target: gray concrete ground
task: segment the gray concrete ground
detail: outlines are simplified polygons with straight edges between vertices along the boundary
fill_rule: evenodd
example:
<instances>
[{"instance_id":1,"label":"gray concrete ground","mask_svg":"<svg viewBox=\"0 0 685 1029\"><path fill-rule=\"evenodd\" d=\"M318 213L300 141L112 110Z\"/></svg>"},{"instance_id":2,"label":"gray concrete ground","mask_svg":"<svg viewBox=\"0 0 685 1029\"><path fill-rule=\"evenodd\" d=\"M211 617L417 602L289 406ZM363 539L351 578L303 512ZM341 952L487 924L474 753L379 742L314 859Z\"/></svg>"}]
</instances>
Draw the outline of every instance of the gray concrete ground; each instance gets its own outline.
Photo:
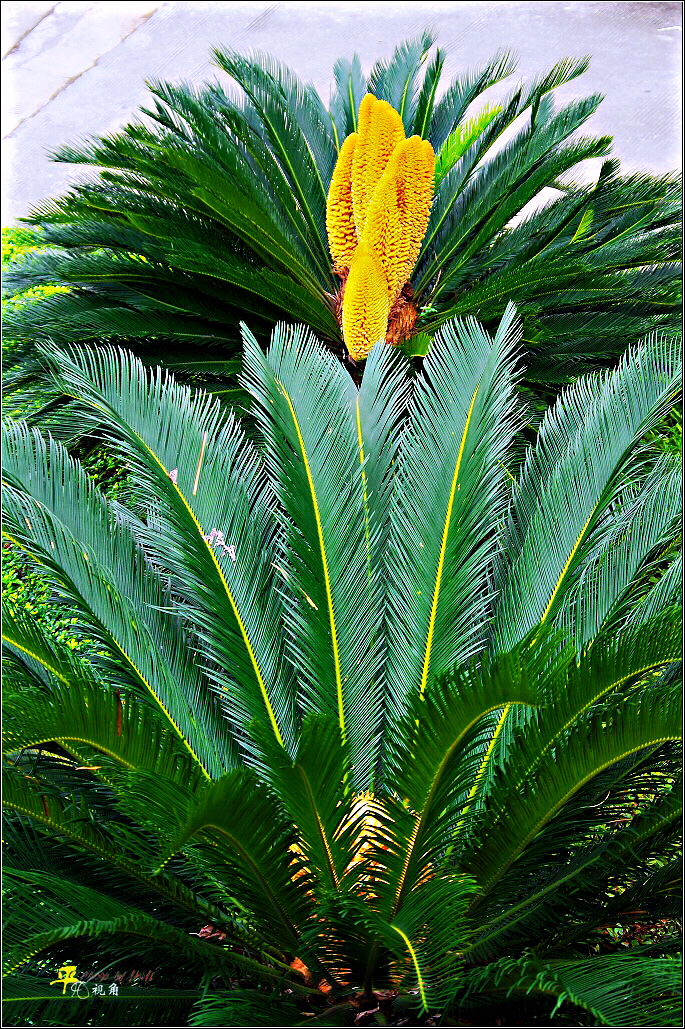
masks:
<instances>
[{"instance_id":1,"label":"gray concrete ground","mask_svg":"<svg viewBox=\"0 0 685 1029\"><path fill-rule=\"evenodd\" d=\"M565 98L599 92L607 97L588 125L593 133L614 135L614 150L627 170L667 171L680 166L680 88L682 4L678 2L438 2L391 3L313 2L226 2L135 0L131 2L16 2L2 2L3 136L3 225L12 224L40 200L59 194L84 172L49 162L48 151L64 143L110 132L133 118L146 97L145 79L189 80L195 84L223 74L211 66L210 49L220 45L241 50L262 49L289 63L304 80L312 81L326 101L330 93L334 58L358 52L367 71L377 57L388 57L397 43L431 26L448 54L444 83L459 69L475 66L501 48L515 50L521 59L516 77L529 77L565 56L592 55L591 70L562 90Z\"/></svg>"}]
</instances>

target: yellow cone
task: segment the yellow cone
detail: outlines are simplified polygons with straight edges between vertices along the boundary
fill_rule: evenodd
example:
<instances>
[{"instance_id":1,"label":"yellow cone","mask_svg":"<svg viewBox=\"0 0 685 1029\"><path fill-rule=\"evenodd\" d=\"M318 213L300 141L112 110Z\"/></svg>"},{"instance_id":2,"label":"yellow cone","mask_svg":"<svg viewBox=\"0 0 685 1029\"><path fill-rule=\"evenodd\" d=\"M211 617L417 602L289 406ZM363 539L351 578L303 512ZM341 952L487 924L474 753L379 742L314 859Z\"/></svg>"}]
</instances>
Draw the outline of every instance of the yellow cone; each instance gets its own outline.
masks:
<instances>
[{"instance_id":1,"label":"yellow cone","mask_svg":"<svg viewBox=\"0 0 685 1029\"><path fill-rule=\"evenodd\" d=\"M435 156L430 143L417 136L405 139L401 116L389 105L367 93L360 106L357 132L347 137L341 149L333 175L327 202L327 227L331 254L336 270L344 273L349 268L342 304L342 329L347 348L355 360L365 359L372 346L388 334L391 340L402 339L416 322L417 308L410 305L412 318L399 323L397 300L414 267L428 224L433 194ZM388 318L393 308L393 324L388 328Z\"/></svg>"},{"instance_id":2,"label":"yellow cone","mask_svg":"<svg viewBox=\"0 0 685 1029\"><path fill-rule=\"evenodd\" d=\"M328 194L326 223L331 255L335 266L342 270L349 268L350 262L358 243L353 215L352 192L351 184L353 158L358 137L358 133L353 133L344 140L337 160Z\"/></svg>"},{"instance_id":3,"label":"yellow cone","mask_svg":"<svg viewBox=\"0 0 685 1029\"><path fill-rule=\"evenodd\" d=\"M358 238L362 239L366 217L373 193L383 173L396 145L403 140L405 135L401 117L387 102L376 99L372 94L366 94L361 102L358 121L358 139L355 149L352 171L352 194L354 219Z\"/></svg>"},{"instance_id":4,"label":"yellow cone","mask_svg":"<svg viewBox=\"0 0 685 1029\"><path fill-rule=\"evenodd\" d=\"M415 135L397 145L375 190L368 211L363 238L377 254L388 283L391 301L395 300L409 277L416 261L427 228L433 195L434 153L431 144Z\"/></svg>"},{"instance_id":5,"label":"yellow cone","mask_svg":"<svg viewBox=\"0 0 685 1029\"><path fill-rule=\"evenodd\" d=\"M343 307L343 336L350 355L357 361L365 359L375 343L385 339L390 303L387 283L376 255L369 245L361 241L353 255L345 288Z\"/></svg>"}]
</instances>

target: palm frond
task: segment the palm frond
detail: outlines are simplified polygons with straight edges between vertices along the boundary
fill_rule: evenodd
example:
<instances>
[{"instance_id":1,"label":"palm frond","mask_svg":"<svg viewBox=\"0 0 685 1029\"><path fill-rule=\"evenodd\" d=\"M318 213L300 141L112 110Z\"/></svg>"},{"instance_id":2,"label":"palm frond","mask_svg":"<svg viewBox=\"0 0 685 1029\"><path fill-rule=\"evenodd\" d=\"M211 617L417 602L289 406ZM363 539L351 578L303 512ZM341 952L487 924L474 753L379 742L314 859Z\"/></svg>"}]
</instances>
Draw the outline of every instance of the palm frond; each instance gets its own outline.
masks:
<instances>
[{"instance_id":1,"label":"palm frond","mask_svg":"<svg viewBox=\"0 0 685 1029\"><path fill-rule=\"evenodd\" d=\"M516 68L517 60L510 52L504 51L498 53L481 67L461 75L448 88L441 100L435 105L428 138L437 154L448 137L462 120L466 111L476 98L491 86L512 74Z\"/></svg>"},{"instance_id":2,"label":"palm frond","mask_svg":"<svg viewBox=\"0 0 685 1029\"><path fill-rule=\"evenodd\" d=\"M556 618L556 623L565 627L579 649L605 629L608 623L620 623L628 605L632 607L637 586L654 561L659 561L677 546L681 508L681 473L677 464L667 458L656 464L640 484L627 489L593 533L595 546L581 567L577 578L565 595L563 606Z\"/></svg>"},{"instance_id":3,"label":"palm frond","mask_svg":"<svg viewBox=\"0 0 685 1029\"><path fill-rule=\"evenodd\" d=\"M551 1018L560 1008L572 1015L567 1006L583 1009L596 1018L598 1024L613 1026L629 1025L642 1026L653 1025L656 1019L663 1026L680 1025L680 991L681 961L671 958L656 958L638 951L610 955L601 955L589 960L541 961L531 953L516 959L506 958L481 968L466 972L458 999L459 1004L468 1003L469 997L478 996L480 1000L490 992L498 995L505 991L513 999L518 993L533 994L540 992L557 1000L549 1014Z\"/></svg>"},{"instance_id":4,"label":"palm frond","mask_svg":"<svg viewBox=\"0 0 685 1029\"><path fill-rule=\"evenodd\" d=\"M364 494L364 467L360 458L357 419L357 392L347 372L303 331L277 328L266 356L246 329L243 385L255 400L255 417L264 441L266 466L273 480L285 515L283 530L287 552L277 561L287 585L285 624L288 653L298 671L304 709L335 717L349 746L354 781L363 788L368 782L375 760L381 709L381 686L379 681L380 639L374 628L380 622L380 583L368 577L367 533L374 531L366 517Z\"/></svg>"},{"instance_id":5,"label":"palm frond","mask_svg":"<svg viewBox=\"0 0 685 1029\"><path fill-rule=\"evenodd\" d=\"M675 401L679 382L679 349L676 342L659 337L649 339L622 361L617 369L596 379L582 379L568 389L541 422L537 445L526 460L512 504L506 535L506 562L500 565L497 576L499 596L494 622L494 646L506 649L559 611L565 592L592 545L595 527L615 498L622 469L635 444Z\"/></svg>"},{"instance_id":6,"label":"palm frond","mask_svg":"<svg viewBox=\"0 0 685 1029\"><path fill-rule=\"evenodd\" d=\"M168 828L169 844L160 863L160 867L200 832L219 848L216 857L234 889L239 886L245 903L264 933L286 940L289 953L296 955L300 946L300 928L311 912L311 898L306 895L307 873L291 849L295 841L291 825L279 814L278 809L254 773L246 769L238 769L187 798L187 811L179 807L175 824Z\"/></svg>"},{"instance_id":7,"label":"palm frond","mask_svg":"<svg viewBox=\"0 0 685 1029\"><path fill-rule=\"evenodd\" d=\"M206 671L221 697L229 698L235 720L244 727L255 717L268 721L278 739L293 747L294 717L292 699L285 695L280 670L279 636L280 610L276 601L259 608L249 602L256 588L266 597L274 595L277 526L273 518L271 489L266 481L258 457L233 419L224 424L218 404L159 376L150 376L133 356L115 350L94 355L76 349L70 354L51 354L62 388L77 392L99 423L104 421L129 463L136 469L143 500L151 513L147 526L138 526L137 533L162 567L171 570L173 587L182 599L177 609L191 619ZM179 532L188 537L182 552L172 542Z\"/></svg>"},{"instance_id":8,"label":"palm frond","mask_svg":"<svg viewBox=\"0 0 685 1029\"><path fill-rule=\"evenodd\" d=\"M354 857L354 822L351 817L353 801L351 791L344 790L349 774L349 759L335 719L311 714L303 722L296 757L292 760L285 751L269 744L269 759L268 781L296 828L299 848L304 856L308 868L325 890L339 890L347 866Z\"/></svg>"},{"instance_id":9,"label":"palm frond","mask_svg":"<svg viewBox=\"0 0 685 1029\"><path fill-rule=\"evenodd\" d=\"M55 585L85 617L116 665L120 683L154 703L192 756L209 775L232 765L232 746L220 727L221 717L204 677L193 662L178 618L169 612L170 600L135 539L130 520L123 519L58 443L46 442L20 422L4 428L5 530L54 577Z\"/></svg>"},{"instance_id":10,"label":"palm frond","mask_svg":"<svg viewBox=\"0 0 685 1029\"><path fill-rule=\"evenodd\" d=\"M553 834L553 821L570 798L604 771L645 749L670 740L680 739L681 731L678 700L671 689L656 689L632 703L622 697L572 727L564 739L560 740L539 769L528 777L525 794L511 795L506 810L500 809L492 790L487 837L474 850L466 865L481 885L484 897L491 893L513 866L518 876L536 862L542 849L554 851L543 831L549 826ZM527 746L520 741L517 756L523 765L526 760ZM608 723L612 732L605 731ZM498 825L494 832L493 819ZM538 750L537 741L531 745Z\"/></svg>"},{"instance_id":11,"label":"palm frond","mask_svg":"<svg viewBox=\"0 0 685 1029\"><path fill-rule=\"evenodd\" d=\"M520 651L470 670L459 669L438 679L423 697L415 695L413 707L395 730L389 752L387 775L403 802L395 807L393 832L394 848L384 859L388 870L385 903L389 904L393 915L401 908L404 901L440 860L451 841L455 825L466 813L463 802L479 765L478 729L484 716L507 705L536 705L543 694L540 683L544 678L537 654L535 663L523 661Z\"/></svg>"},{"instance_id":12,"label":"palm frond","mask_svg":"<svg viewBox=\"0 0 685 1029\"><path fill-rule=\"evenodd\" d=\"M254 1026L272 1026L277 1018L284 1023L297 1024L300 1013L296 1006L287 1000L264 990L250 989L233 989L222 993L214 992L206 994L199 999L188 1021L189 1026L243 1026L247 1024Z\"/></svg>"},{"instance_id":13,"label":"palm frond","mask_svg":"<svg viewBox=\"0 0 685 1029\"><path fill-rule=\"evenodd\" d=\"M492 339L473 320L458 324L437 336L414 390L409 422L397 463L395 499L388 562L388 655L386 676L389 708L394 718L402 716L408 699L417 689L422 696L433 677L459 662L464 662L482 647L491 599L489 570L497 545L496 537L482 530L503 516L507 500L506 473L507 451L518 425L513 386L517 337L514 310L510 308Z\"/></svg>"},{"instance_id":14,"label":"palm frond","mask_svg":"<svg viewBox=\"0 0 685 1029\"><path fill-rule=\"evenodd\" d=\"M359 58L356 54L352 61L341 58L334 63L335 89L332 93L330 104L330 114L336 145L338 152L346 137L357 130L357 120L360 103L367 90L367 81L362 72Z\"/></svg>"},{"instance_id":15,"label":"palm frond","mask_svg":"<svg viewBox=\"0 0 685 1029\"><path fill-rule=\"evenodd\" d=\"M434 36L425 30L422 35L397 46L389 62L378 61L371 70L368 81L368 90L380 100L384 100L400 114L407 134L411 134L411 129L416 118L418 101L417 92L417 79L421 68L434 42Z\"/></svg>"},{"instance_id":16,"label":"palm frond","mask_svg":"<svg viewBox=\"0 0 685 1029\"><path fill-rule=\"evenodd\" d=\"M558 1000L567 1018L622 1024L627 1006L644 1022L650 1005L669 1025L673 1015L673 932L679 883L680 751L677 470L652 441L650 430L672 403L677 389L677 345L657 337L630 351L618 369L576 381L545 416L517 380L518 331L512 306L492 333L471 319L440 329L418 376L392 347L375 347L360 384L303 328L277 327L267 355L246 328L240 385L251 404L245 430L213 399L114 349L44 348L56 392L70 394L81 432L97 433L127 466L127 487L110 500L75 459L58 442L10 419L5 429L4 530L69 618L74 650L9 594L5 636L5 854L10 1019L110 1024L115 1020L213 1022L282 1018L295 1022L353 1022L373 1004L385 1021L444 1012L506 1020L510 1002L533 1024L549 1023ZM120 1005L69 1007L56 971L69 965L89 982L124 961L149 966L154 981L146 998L122 989ZM172 114L161 98L152 122L181 141L203 122L194 97ZM227 100L218 87L205 102L230 125L248 126L262 147L257 108ZM572 186L557 227L585 242L604 222L579 206ZM555 124L554 106L544 92L532 112L535 130ZM651 935L651 946L620 953L617 929L627 938ZM258 63L240 72L260 83L281 73ZM522 232L506 256L535 243ZM282 75L283 96L301 88Z\"/></svg>"},{"instance_id":17,"label":"palm frond","mask_svg":"<svg viewBox=\"0 0 685 1029\"><path fill-rule=\"evenodd\" d=\"M329 120L321 101L311 86L304 87L290 70L266 55L254 54L251 60L228 50L215 50L214 55L215 62L239 84L259 118L264 139L269 141L284 179L293 191L318 253L319 266L325 276L328 263L325 223L326 190L333 170L335 151Z\"/></svg>"},{"instance_id":18,"label":"palm frond","mask_svg":"<svg viewBox=\"0 0 685 1029\"><path fill-rule=\"evenodd\" d=\"M72 993L61 993L58 985L49 986L49 974L57 975L56 971L41 976L18 974L7 977L3 992L3 1018L6 1025L24 1025L35 1018L40 1024L99 1025L126 1025L135 1020L138 1025L157 1025L162 1014L168 1013L180 1024L184 1023L200 996L200 989L156 989L146 984L145 987L116 985L117 994L109 994L109 983L101 995L92 993L94 982L83 983Z\"/></svg>"}]
</instances>

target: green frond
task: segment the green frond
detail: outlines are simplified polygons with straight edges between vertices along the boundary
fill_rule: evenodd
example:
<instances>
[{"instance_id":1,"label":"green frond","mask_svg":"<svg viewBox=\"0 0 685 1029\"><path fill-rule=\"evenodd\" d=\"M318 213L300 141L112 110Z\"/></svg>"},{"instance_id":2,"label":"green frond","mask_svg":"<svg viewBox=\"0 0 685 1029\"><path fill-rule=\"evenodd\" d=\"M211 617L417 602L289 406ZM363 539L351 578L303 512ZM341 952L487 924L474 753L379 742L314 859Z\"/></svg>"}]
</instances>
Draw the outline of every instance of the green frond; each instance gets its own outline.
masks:
<instances>
[{"instance_id":1,"label":"green frond","mask_svg":"<svg viewBox=\"0 0 685 1029\"><path fill-rule=\"evenodd\" d=\"M675 401L679 380L679 349L677 343L660 337L649 339L623 359L618 368L595 379L582 379L567 389L541 422L536 446L529 454L515 490L506 533L506 558L496 572L499 597L494 620L494 647L508 649L536 625L556 617L569 586L593 544L595 528L616 497L622 470L639 439Z\"/></svg>"},{"instance_id":2,"label":"green frond","mask_svg":"<svg viewBox=\"0 0 685 1029\"><path fill-rule=\"evenodd\" d=\"M441 203L435 205L423 246L423 254L436 254L432 260L423 266L419 257L419 290L443 270L443 277L433 294L433 302L453 286L452 277L488 241L504 229L507 224L540 190L582 160L606 156L610 146L610 136L591 139L580 138L562 146L564 141L587 120L599 104L601 97L593 96L562 109L553 119L533 129L525 128L467 183L459 165L446 176L441 187ZM482 147L502 115L496 117L480 138ZM477 151L470 160L478 160Z\"/></svg>"},{"instance_id":3,"label":"green frond","mask_svg":"<svg viewBox=\"0 0 685 1029\"><path fill-rule=\"evenodd\" d=\"M515 874L522 875L523 862L528 869L544 845L544 831L575 795L604 771L644 749L681 737L679 706L672 689L654 690L632 702L623 697L573 726L565 738L559 741L538 770L528 777L525 792L509 796L506 810L500 807L493 790L489 804L487 833L475 847L466 867L477 879L485 896L491 893L514 865ZM520 743L516 760L525 762L528 748ZM533 731L529 748L539 752L539 744Z\"/></svg>"},{"instance_id":4,"label":"green frond","mask_svg":"<svg viewBox=\"0 0 685 1029\"><path fill-rule=\"evenodd\" d=\"M407 424L407 412L411 402L413 384L406 359L394 348L375 346L368 357L356 402L359 459L363 466L363 479L365 514L366 521L367 575L370 580L379 581L385 590L384 567L389 558L387 547L390 531L395 492L394 468L398 460Z\"/></svg>"},{"instance_id":5,"label":"green frond","mask_svg":"<svg viewBox=\"0 0 685 1029\"><path fill-rule=\"evenodd\" d=\"M49 690L38 694L32 689L25 689L8 695L5 711L4 746L10 753L51 743L57 743L77 752L86 747L107 756L123 770L141 770L172 779L176 777L179 763L184 767L185 776L196 789L203 778L195 764L187 765L188 753L156 710L130 694L121 696L121 692L94 678L87 666L77 667L76 662L69 663L61 653L61 675L59 666L43 667L58 679ZM23 644L31 642L31 637L14 632L6 643L31 662L37 662L41 658L26 654Z\"/></svg>"},{"instance_id":6,"label":"green frond","mask_svg":"<svg viewBox=\"0 0 685 1029\"><path fill-rule=\"evenodd\" d=\"M357 118L360 104L363 97L368 90L366 77L362 74L360 59L356 54L351 61L340 57L335 63L333 71L335 83L330 102L330 114L336 145L336 150L339 151L346 137L357 130Z\"/></svg>"},{"instance_id":7,"label":"green frond","mask_svg":"<svg viewBox=\"0 0 685 1029\"><path fill-rule=\"evenodd\" d=\"M189 753L210 776L233 764L231 740L220 728L220 714L205 677L194 664L179 620L170 610L170 600L157 574L153 571L135 537L131 515L123 519L58 443L46 442L20 422L4 426L5 530L43 565L59 590L88 620L94 634L116 664L115 681L154 703Z\"/></svg>"},{"instance_id":8,"label":"green frond","mask_svg":"<svg viewBox=\"0 0 685 1029\"><path fill-rule=\"evenodd\" d=\"M538 763L561 735L579 721L584 712L593 710L598 702L618 691L629 697L635 685L652 679L654 671L679 662L682 656L682 643L680 631L681 612L675 607L662 612L646 625L635 629L627 628L610 636L597 636L567 669L566 675L555 684L550 699L550 709L544 713L544 734L548 738L538 756Z\"/></svg>"},{"instance_id":9,"label":"green frond","mask_svg":"<svg viewBox=\"0 0 685 1029\"><path fill-rule=\"evenodd\" d=\"M679 536L681 509L681 470L676 462L665 458L657 463L640 484L627 489L593 533L594 547L580 568L577 578L565 595L562 608L556 618L556 624L563 625L579 649L611 624L618 625L635 602L634 595L638 585L653 561L659 561L662 555L676 548Z\"/></svg>"},{"instance_id":10,"label":"green frond","mask_svg":"<svg viewBox=\"0 0 685 1029\"><path fill-rule=\"evenodd\" d=\"M268 755L268 781L296 828L298 843L309 870L324 890L339 890L347 866L354 857L354 838L350 839L354 826L351 816L353 801L351 791L344 792L349 773L349 762L336 719L311 714L304 720L299 738L297 756L293 759L282 749L265 742Z\"/></svg>"},{"instance_id":11,"label":"green frond","mask_svg":"<svg viewBox=\"0 0 685 1029\"><path fill-rule=\"evenodd\" d=\"M197 920L213 921L240 938L234 905L219 905L212 900L205 883L194 883L167 866L161 874L153 875L151 870L154 854L149 835L126 827L112 809L100 810L82 794L77 805L68 795L59 797L50 782L35 782L16 765L3 768L6 861L9 866L29 871L49 871L122 897L136 897L139 905L159 914L166 911L173 918L181 911ZM96 776L101 766L86 765L86 769Z\"/></svg>"},{"instance_id":12,"label":"green frond","mask_svg":"<svg viewBox=\"0 0 685 1029\"><path fill-rule=\"evenodd\" d=\"M43 976L18 974L7 977L3 985L3 1019L6 1025L25 1025L35 1020L38 1024L93 1025L127 1025L134 1021L139 1025L158 1025L161 1017L172 1017L177 1024L185 1024L194 1005L200 998L200 989L156 989L148 984L142 987L118 985L116 994L109 994L109 983L104 986L102 995L91 992L96 981L82 984L73 995L69 986L69 992L62 993L59 984L50 986L50 975L58 975L56 965L54 971L46 972Z\"/></svg>"},{"instance_id":13,"label":"green frond","mask_svg":"<svg viewBox=\"0 0 685 1029\"><path fill-rule=\"evenodd\" d=\"M636 898L628 885L656 859L661 861L668 844L677 843L683 807L679 789L673 788L633 818L624 829L578 847L570 859L551 867L511 903L499 907L491 898L492 912L484 921L485 927L470 946L470 960L482 960L524 945L532 938L551 937L552 949L559 953L579 939L593 940L593 929L617 922L629 923L645 913L645 897ZM612 917L612 896L620 902Z\"/></svg>"},{"instance_id":14,"label":"green frond","mask_svg":"<svg viewBox=\"0 0 685 1029\"><path fill-rule=\"evenodd\" d=\"M470 804L470 787L476 776L481 756L478 744L482 718L488 713L510 705L536 705L542 697L540 662L525 662L521 651L468 670L459 668L437 680L423 697L414 694L414 703L404 719L394 730L386 775L403 804L394 805L393 849L384 857L388 870L384 901L395 914L431 869L439 864L446 849L452 843L455 826L461 828Z\"/></svg>"},{"instance_id":15,"label":"green frond","mask_svg":"<svg viewBox=\"0 0 685 1029\"><path fill-rule=\"evenodd\" d=\"M468 1003L469 999L478 997L481 1004L490 992L499 997L504 991L512 1004L518 1003L521 994L542 994L555 1000L548 1017L552 1017L561 1007L567 1016L573 1017L573 1007L583 1009L591 1014L600 1025L621 1026L679 1025L681 1020L680 985L682 970L682 960L654 957L637 951L598 956L588 960L577 959L553 961L541 960L531 953L516 959L506 958L482 968L470 970L464 976L462 988L457 996L459 1004Z\"/></svg>"},{"instance_id":16,"label":"green frond","mask_svg":"<svg viewBox=\"0 0 685 1029\"><path fill-rule=\"evenodd\" d=\"M367 537L373 530L365 510L364 469L360 459L357 418L357 392L348 373L303 330L277 327L266 357L246 328L243 385L254 399L254 416L264 443L265 463L283 510L284 551L275 561L286 587L284 617L288 655L298 674L304 710L336 717L342 737L349 744L353 781L365 789L376 761L378 732L381 714L380 639L376 629L381 619L381 582L368 575Z\"/></svg>"},{"instance_id":17,"label":"green frond","mask_svg":"<svg viewBox=\"0 0 685 1029\"><path fill-rule=\"evenodd\" d=\"M368 81L368 89L377 99L384 100L399 113L402 118L406 134L410 135L416 117L418 100L417 93L419 72L434 42L434 36L425 30L422 35L403 43L396 47L391 58L387 61L378 61L371 70Z\"/></svg>"},{"instance_id":18,"label":"green frond","mask_svg":"<svg viewBox=\"0 0 685 1029\"><path fill-rule=\"evenodd\" d=\"M510 52L503 51L498 53L489 61L481 67L461 75L449 86L441 100L435 105L429 132L427 137L431 143L436 153L440 150L448 136L462 120L467 109L486 89L512 74L516 70L517 60Z\"/></svg>"},{"instance_id":19,"label":"green frond","mask_svg":"<svg viewBox=\"0 0 685 1029\"><path fill-rule=\"evenodd\" d=\"M389 923L389 929L397 933L407 949L398 961L396 957L394 972L399 981L398 985L406 987L408 981L418 993L421 1013L443 1004L449 996L451 983L460 971L462 950L468 942L472 931L466 917L468 905L478 887L468 875L444 872L421 882Z\"/></svg>"},{"instance_id":20,"label":"green frond","mask_svg":"<svg viewBox=\"0 0 685 1029\"><path fill-rule=\"evenodd\" d=\"M298 857L290 851L295 839L291 826L279 813L277 806L253 773L245 769L237 769L227 776L188 796L188 809L176 811L177 824L169 827L169 846L160 863L160 868L199 833L218 851L213 859L219 861L233 889L240 888L241 896L265 934L283 941L291 955L298 952L299 928L311 913L311 901L305 893L310 878ZM294 876L301 869L301 877Z\"/></svg>"},{"instance_id":21,"label":"green frond","mask_svg":"<svg viewBox=\"0 0 685 1029\"><path fill-rule=\"evenodd\" d=\"M259 458L236 421L223 422L218 404L157 375L149 375L132 355L115 351L92 353L74 350L69 354L50 353L61 387L77 394L98 422L104 423L127 461L136 469L142 499L149 511L147 526L138 526L137 534L162 567L169 568L182 598L181 610L191 623L209 676L224 704L230 695L232 712L244 731L255 717L267 721L278 739L293 747L294 709L282 683L279 641L280 607L276 598L277 525L273 516L273 494L261 468ZM255 589L274 600L260 609L251 602ZM182 550L173 542L179 533L186 539Z\"/></svg>"},{"instance_id":22,"label":"green frond","mask_svg":"<svg viewBox=\"0 0 685 1029\"><path fill-rule=\"evenodd\" d=\"M632 610L627 620L631 626L641 626L646 624L660 612L670 606L677 604L682 597L683 563L682 552L675 555L664 572L659 576Z\"/></svg>"},{"instance_id":23,"label":"green frond","mask_svg":"<svg viewBox=\"0 0 685 1029\"><path fill-rule=\"evenodd\" d=\"M206 969L220 975L236 968L278 979L283 973L234 951L194 937L185 930L162 922L104 894L65 879L45 873L32 873L5 868L5 875L12 897L12 916L6 930L5 975L10 976L29 961L69 940L97 937L102 953L110 950L123 956L134 948L138 958L151 957L155 946L163 950L169 948L183 964L199 971ZM43 901L41 912L42 930L35 932L35 888L40 888ZM88 912L92 917L83 919L83 912Z\"/></svg>"},{"instance_id":24,"label":"green frond","mask_svg":"<svg viewBox=\"0 0 685 1029\"><path fill-rule=\"evenodd\" d=\"M473 321L458 323L437 335L414 390L408 424L397 463L393 523L389 542L387 608L388 655L386 673L387 700L393 719L403 715L408 700L416 691L423 696L433 677L482 649L491 600L489 573L498 540L484 528L495 524L504 514L508 496L506 465L508 448L518 425L513 383L518 332L510 307L492 339Z\"/></svg>"},{"instance_id":25,"label":"green frond","mask_svg":"<svg viewBox=\"0 0 685 1029\"><path fill-rule=\"evenodd\" d=\"M330 123L321 101L312 86L303 86L291 71L267 55L256 54L249 59L229 50L215 50L214 55L215 62L238 83L259 119L261 137L268 141L284 180L296 196L318 254L318 264L325 276L328 262L325 222L326 193L335 161L335 152Z\"/></svg>"},{"instance_id":26,"label":"green frond","mask_svg":"<svg viewBox=\"0 0 685 1029\"><path fill-rule=\"evenodd\" d=\"M460 124L451 132L436 156L435 179L436 189L445 177L501 111L501 107L487 105L475 116L467 121Z\"/></svg>"},{"instance_id":27,"label":"green frond","mask_svg":"<svg viewBox=\"0 0 685 1029\"><path fill-rule=\"evenodd\" d=\"M300 1018L300 1013L296 1006L287 998L264 990L250 989L232 989L223 993L213 992L206 994L199 999L188 1021L188 1026L273 1026L276 1019L285 1024L297 1025Z\"/></svg>"},{"instance_id":28,"label":"green frond","mask_svg":"<svg viewBox=\"0 0 685 1029\"><path fill-rule=\"evenodd\" d=\"M424 139L428 138L428 134L432 123L438 89L445 58L445 53L439 49L436 49L435 55L428 65L420 88L417 95L414 122L411 131L406 134L416 134Z\"/></svg>"}]
</instances>

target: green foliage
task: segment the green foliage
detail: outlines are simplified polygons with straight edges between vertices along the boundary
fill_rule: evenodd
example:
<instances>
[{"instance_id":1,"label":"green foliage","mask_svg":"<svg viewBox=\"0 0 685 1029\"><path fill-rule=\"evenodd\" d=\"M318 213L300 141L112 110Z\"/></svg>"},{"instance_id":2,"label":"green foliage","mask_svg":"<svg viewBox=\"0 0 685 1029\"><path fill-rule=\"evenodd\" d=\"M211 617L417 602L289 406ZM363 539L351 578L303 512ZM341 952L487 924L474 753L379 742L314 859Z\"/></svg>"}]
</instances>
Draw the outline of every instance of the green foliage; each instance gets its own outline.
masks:
<instances>
[{"instance_id":1,"label":"green foliage","mask_svg":"<svg viewBox=\"0 0 685 1029\"><path fill-rule=\"evenodd\" d=\"M16 418L28 417L41 412L50 398L50 392L43 383L37 387L34 381L40 366L35 359L35 354L26 354L18 341L9 337L7 327L13 316L37 301L68 290L57 284L42 283L30 287L15 295L7 294L3 287L2 307L3 325L2 347L3 369L3 395L5 402L5 412ZM3 284L11 273L13 267L41 252L46 247L40 233L29 229L2 228L2 254Z\"/></svg>"},{"instance_id":2,"label":"green foliage","mask_svg":"<svg viewBox=\"0 0 685 1029\"><path fill-rule=\"evenodd\" d=\"M10 611L40 621L51 634L73 650L84 645L78 626L78 620L65 613L63 606L54 603L52 590L43 575L36 571L21 550L8 540L4 540L2 552L2 584L4 601ZM104 487L110 497L116 498L125 487L126 471L114 456L97 448L82 453L85 466L96 481ZM28 229L4 228L2 232L2 257L3 269L8 269L25 255L40 250L44 245L39 234ZM5 413L16 419L28 417L43 405L46 397L32 391L30 395L12 396L5 409ZM32 302L35 298L60 292L58 287L42 285L29 290L14 298L3 297L3 317L7 316L11 310ZM6 371L13 363L14 343L3 335L3 359Z\"/></svg>"},{"instance_id":3,"label":"green foliage","mask_svg":"<svg viewBox=\"0 0 685 1029\"><path fill-rule=\"evenodd\" d=\"M19 259L29 252L41 247L41 238L38 233L30 229L12 228L2 228L2 260L3 268L12 261Z\"/></svg>"},{"instance_id":4,"label":"green foliage","mask_svg":"<svg viewBox=\"0 0 685 1029\"><path fill-rule=\"evenodd\" d=\"M546 415L517 475L510 474L521 424L514 312L509 309L493 335L471 320L442 327L418 377L391 347L373 349L360 388L305 328L277 327L266 355L245 328L241 386L252 401L251 436L218 403L116 349L44 347L57 386L77 398L79 416L130 469L126 489L108 496L61 444L10 418L4 429L4 526L92 644L75 651L49 626L14 607L5 613L5 865L7 890L5 1023L130 1024L354 1024L364 1006L378 1025L402 1017L422 1022L433 1012L468 1021L474 1002L503 1019L524 1002L532 1024L624 1024L628 1009L641 1025L657 1009L661 1025L679 1024L673 941L657 931L652 951L622 952L617 933L672 918L681 874L674 854L682 802L678 782L680 615L667 580L676 567L671 455L654 460L643 439L676 400L680 371L676 345L657 336L632 349L614 372L584 379L565 391ZM71 999L50 983L66 963L84 980L120 966L150 969L151 984L125 987L117 1000ZM583 581L583 611L571 619ZM567 526L550 515L567 510Z\"/></svg>"},{"instance_id":5,"label":"green foliage","mask_svg":"<svg viewBox=\"0 0 685 1029\"><path fill-rule=\"evenodd\" d=\"M540 385L558 385L622 355L627 346L652 329L679 325L680 187L675 176L620 175L617 160L607 158L594 185L576 185L565 177L584 160L608 155L612 140L577 136L602 99L597 95L563 104L555 100L556 91L585 72L589 59L568 59L509 92L496 106L481 97L516 70L511 54L498 54L480 68L460 74L436 101L445 57L428 32L418 38L399 45L390 60L377 62L366 78L358 58L337 61L330 108L289 69L266 55L217 50L213 58L234 89L217 81L198 89L186 84L151 83L147 118L101 140L60 148L55 159L96 168L100 177L38 207L28 220L41 231L42 249L30 252L5 276L11 294L46 285L59 290L9 312L7 332L16 341L18 362L9 384L18 389L33 380L36 343L50 338L57 344L105 339L132 347L147 366L166 365L217 392L226 404L241 406L247 398L237 386L240 320L246 316L261 344L279 319L302 321L335 350L343 348L333 300L339 284L332 272L325 225L326 195L342 140L355 129L359 102L367 90L391 102L402 115L406 131L429 139L438 156L435 200L426 237L412 278L421 342L407 351L421 354L438 328L456 316L474 314L493 331L512 298L524 321L523 351L528 379ZM555 190L556 198L530 213L545 188Z\"/></svg>"}]
</instances>

